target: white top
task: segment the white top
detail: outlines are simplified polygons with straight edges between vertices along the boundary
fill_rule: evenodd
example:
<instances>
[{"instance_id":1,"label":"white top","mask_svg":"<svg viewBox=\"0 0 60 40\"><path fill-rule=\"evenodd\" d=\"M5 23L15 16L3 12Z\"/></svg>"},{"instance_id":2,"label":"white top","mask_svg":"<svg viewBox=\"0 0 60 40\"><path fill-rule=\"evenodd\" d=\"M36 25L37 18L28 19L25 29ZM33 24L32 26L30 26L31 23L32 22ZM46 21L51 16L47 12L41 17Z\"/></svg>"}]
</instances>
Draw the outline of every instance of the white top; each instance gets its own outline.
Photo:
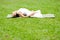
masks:
<instances>
[{"instance_id":1,"label":"white top","mask_svg":"<svg viewBox=\"0 0 60 40\"><path fill-rule=\"evenodd\" d=\"M23 14L27 14L27 16L32 13L31 12L31 11L25 8L21 8L16 12L22 12Z\"/></svg>"},{"instance_id":2,"label":"white top","mask_svg":"<svg viewBox=\"0 0 60 40\"><path fill-rule=\"evenodd\" d=\"M28 17L32 12L29 10L25 8L21 8L16 12L22 12L23 14L27 14ZM42 15L40 10L35 11L35 14L32 16L30 17L40 17L41 19Z\"/></svg>"}]
</instances>

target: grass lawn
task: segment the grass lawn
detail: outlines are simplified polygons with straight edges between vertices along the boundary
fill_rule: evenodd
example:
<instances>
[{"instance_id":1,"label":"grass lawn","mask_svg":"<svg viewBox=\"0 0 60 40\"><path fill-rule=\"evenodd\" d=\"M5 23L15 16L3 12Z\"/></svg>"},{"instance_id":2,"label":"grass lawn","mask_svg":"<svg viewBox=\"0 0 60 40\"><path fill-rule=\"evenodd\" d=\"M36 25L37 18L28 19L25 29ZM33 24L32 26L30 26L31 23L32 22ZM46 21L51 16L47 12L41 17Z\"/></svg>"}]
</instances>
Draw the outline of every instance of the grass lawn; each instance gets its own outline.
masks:
<instances>
[{"instance_id":1,"label":"grass lawn","mask_svg":"<svg viewBox=\"0 0 60 40\"><path fill-rule=\"evenodd\" d=\"M60 0L0 0L0 40L60 40ZM42 18L44 19L40 18L14 18L8 19L7 20L6 15L11 13L12 11L17 10L20 8L28 8L30 10L38 10L38 9L42 11L42 14L45 14L50 13L55 14L55 18Z\"/></svg>"}]
</instances>

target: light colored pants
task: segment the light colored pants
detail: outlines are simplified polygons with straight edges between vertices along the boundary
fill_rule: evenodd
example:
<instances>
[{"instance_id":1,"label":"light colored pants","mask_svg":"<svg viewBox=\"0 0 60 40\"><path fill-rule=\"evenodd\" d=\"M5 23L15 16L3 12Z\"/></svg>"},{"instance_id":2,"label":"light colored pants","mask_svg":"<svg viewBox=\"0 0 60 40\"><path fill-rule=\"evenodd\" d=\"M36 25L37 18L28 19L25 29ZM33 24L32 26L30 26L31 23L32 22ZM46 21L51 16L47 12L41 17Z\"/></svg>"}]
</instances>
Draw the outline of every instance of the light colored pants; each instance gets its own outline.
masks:
<instances>
[{"instance_id":1,"label":"light colored pants","mask_svg":"<svg viewBox=\"0 0 60 40\"><path fill-rule=\"evenodd\" d=\"M35 11L35 14L32 16L31 17L43 18L42 14L40 10Z\"/></svg>"}]
</instances>

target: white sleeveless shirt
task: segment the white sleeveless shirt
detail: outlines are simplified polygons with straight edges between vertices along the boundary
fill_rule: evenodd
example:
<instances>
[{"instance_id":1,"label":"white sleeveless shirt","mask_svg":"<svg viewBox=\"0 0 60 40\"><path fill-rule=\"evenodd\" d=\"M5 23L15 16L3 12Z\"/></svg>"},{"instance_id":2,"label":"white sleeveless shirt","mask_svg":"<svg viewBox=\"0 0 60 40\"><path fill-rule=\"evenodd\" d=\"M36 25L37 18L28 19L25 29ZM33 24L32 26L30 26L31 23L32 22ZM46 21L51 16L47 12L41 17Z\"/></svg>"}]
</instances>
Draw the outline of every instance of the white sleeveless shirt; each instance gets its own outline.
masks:
<instances>
[{"instance_id":1,"label":"white sleeveless shirt","mask_svg":"<svg viewBox=\"0 0 60 40\"><path fill-rule=\"evenodd\" d=\"M22 13L27 15L28 17L30 13L31 15L31 11L25 8L21 8L16 12L22 12Z\"/></svg>"},{"instance_id":2,"label":"white sleeveless shirt","mask_svg":"<svg viewBox=\"0 0 60 40\"><path fill-rule=\"evenodd\" d=\"M22 13L27 15L28 17L32 12L31 11L25 8L21 8L16 12L22 12ZM30 17L35 17L42 18L43 17L40 10L36 10L38 11L35 11L35 14Z\"/></svg>"}]
</instances>

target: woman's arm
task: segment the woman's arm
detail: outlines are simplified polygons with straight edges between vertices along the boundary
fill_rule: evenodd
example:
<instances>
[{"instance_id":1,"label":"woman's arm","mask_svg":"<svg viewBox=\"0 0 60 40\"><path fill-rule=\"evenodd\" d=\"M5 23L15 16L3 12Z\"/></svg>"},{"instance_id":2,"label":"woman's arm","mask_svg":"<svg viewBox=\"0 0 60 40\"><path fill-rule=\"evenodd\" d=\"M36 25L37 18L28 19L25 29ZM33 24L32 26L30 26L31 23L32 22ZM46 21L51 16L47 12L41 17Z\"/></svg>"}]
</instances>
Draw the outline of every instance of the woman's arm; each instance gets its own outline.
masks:
<instances>
[{"instance_id":1,"label":"woman's arm","mask_svg":"<svg viewBox=\"0 0 60 40\"><path fill-rule=\"evenodd\" d=\"M24 16L22 12L18 12L16 13L20 15L19 16L23 17L27 17L29 16Z\"/></svg>"},{"instance_id":2,"label":"woman's arm","mask_svg":"<svg viewBox=\"0 0 60 40\"><path fill-rule=\"evenodd\" d=\"M29 17L34 15L35 13L35 11L31 11L33 12L29 15L28 14Z\"/></svg>"}]
</instances>

